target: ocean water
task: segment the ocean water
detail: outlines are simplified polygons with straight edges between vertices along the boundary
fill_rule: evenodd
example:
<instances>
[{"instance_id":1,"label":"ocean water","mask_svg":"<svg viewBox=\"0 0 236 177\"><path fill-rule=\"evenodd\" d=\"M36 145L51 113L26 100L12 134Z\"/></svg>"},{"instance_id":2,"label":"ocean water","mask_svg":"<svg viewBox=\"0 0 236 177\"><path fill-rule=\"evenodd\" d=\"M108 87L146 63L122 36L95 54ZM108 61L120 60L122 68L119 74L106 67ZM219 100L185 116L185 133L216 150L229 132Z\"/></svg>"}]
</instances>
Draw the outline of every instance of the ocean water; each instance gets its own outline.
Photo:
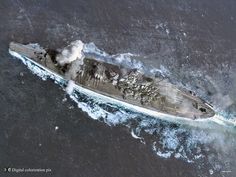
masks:
<instances>
[{"instance_id":1,"label":"ocean water","mask_svg":"<svg viewBox=\"0 0 236 177\"><path fill-rule=\"evenodd\" d=\"M193 1L129 0L114 1L110 0L67 0L44 0L36 1L14 0L1 0L0 9L0 100L0 166L41 168L47 166L54 171L48 176L66 176L75 177L80 176L149 177L188 177L192 176L201 177L236 177L236 155L234 125L236 93L236 66L235 57L236 40L235 36L236 22L236 4L234 0L212 2L204 0ZM112 62L122 62L131 67L138 67L146 72L169 78L171 82L181 87L190 89L203 99L209 101L220 116L212 121L204 122L204 127L196 127L165 121L133 112L122 107L101 102L87 94L74 93L65 97L66 83L61 87L53 84L43 72L40 76L44 81L34 76L19 62L15 60L8 54L8 46L11 41L26 43L37 42L43 46L55 49L64 46L78 38L88 43L88 53L92 50L92 54ZM28 176L44 176L41 174L29 174ZM75 100L75 104L70 102L70 97ZM0 172L0 176L7 176L7 174ZM117 57L116 61L110 60Z\"/></svg>"}]
</instances>

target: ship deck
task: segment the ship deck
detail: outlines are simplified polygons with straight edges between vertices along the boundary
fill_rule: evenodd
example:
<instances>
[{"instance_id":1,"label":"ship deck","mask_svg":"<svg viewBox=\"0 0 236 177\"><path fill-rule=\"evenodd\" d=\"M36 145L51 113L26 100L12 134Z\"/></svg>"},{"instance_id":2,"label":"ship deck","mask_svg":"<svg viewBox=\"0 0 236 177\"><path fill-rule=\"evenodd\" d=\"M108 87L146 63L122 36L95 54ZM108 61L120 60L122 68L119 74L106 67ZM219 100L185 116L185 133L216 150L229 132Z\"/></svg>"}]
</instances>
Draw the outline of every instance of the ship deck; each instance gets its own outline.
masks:
<instances>
[{"instance_id":1,"label":"ship deck","mask_svg":"<svg viewBox=\"0 0 236 177\"><path fill-rule=\"evenodd\" d=\"M135 69L124 68L120 66L106 63L97 60L93 58L85 58L83 68L74 79L75 83L83 87L103 95L125 102L154 111L172 115L191 119L208 118L214 116L215 114L211 107L199 98L187 91L181 90L174 85L169 83L167 79L147 77L142 73ZM52 50L46 50L35 44L24 45L16 43L10 43L10 50L14 51L33 60L40 65L60 75L66 79L66 75L70 68L70 64L62 67L58 65L55 59L57 52Z\"/></svg>"}]
</instances>

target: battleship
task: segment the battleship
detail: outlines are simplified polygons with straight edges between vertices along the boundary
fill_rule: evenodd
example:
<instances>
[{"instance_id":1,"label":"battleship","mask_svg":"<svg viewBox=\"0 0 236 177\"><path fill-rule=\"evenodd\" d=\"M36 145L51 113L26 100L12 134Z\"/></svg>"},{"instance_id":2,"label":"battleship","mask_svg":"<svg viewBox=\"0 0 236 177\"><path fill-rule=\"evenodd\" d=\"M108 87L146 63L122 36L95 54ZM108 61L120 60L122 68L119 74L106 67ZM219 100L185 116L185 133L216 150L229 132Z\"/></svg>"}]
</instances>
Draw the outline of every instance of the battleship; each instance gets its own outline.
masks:
<instances>
[{"instance_id":1,"label":"battleship","mask_svg":"<svg viewBox=\"0 0 236 177\"><path fill-rule=\"evenodd\" d=\"M153 117L169 117L173 119L182 119L190 121L194 121L206 119L214 117L215 113L212 106L197 96L191 90L182 89L171 83L166 78L157 76L150 76L136 68L129 68L120 64L102 61L95 58L84 55L83 50L83 43L80 41L76 41L61 50L46 49L36 44L22 44L14 42L11 42L9 46L9 53L15 57L21 59L32 71L32 67L40 73L41 72L47 73L47 75L58 83L64 83L64 87L73 87L71 92L76 91L85 93L102 100L111 104L118 104L131 109L132 110Z\"/></svg>"}]
</instances>

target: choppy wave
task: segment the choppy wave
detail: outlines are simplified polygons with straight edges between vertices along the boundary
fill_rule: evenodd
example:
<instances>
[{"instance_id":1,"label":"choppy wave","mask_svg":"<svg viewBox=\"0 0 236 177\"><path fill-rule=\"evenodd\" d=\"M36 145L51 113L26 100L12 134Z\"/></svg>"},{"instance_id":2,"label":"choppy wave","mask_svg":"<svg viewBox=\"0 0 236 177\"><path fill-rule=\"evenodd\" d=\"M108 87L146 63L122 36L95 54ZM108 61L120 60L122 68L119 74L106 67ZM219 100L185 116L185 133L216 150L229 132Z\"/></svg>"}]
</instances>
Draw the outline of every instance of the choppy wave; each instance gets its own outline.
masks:
<instances>
[{"instance_id":1,"label":"choppy wave","mask_svg":"<svg viewBox=\"0 0 236 177\"><path fill-rule=\"evenodd\" d=\"M172 123L131 111L121 106L102 102L101 100L97 100L89 95L74 90L69 93L70 98L76 102L79 108L88 113L91 118L105 123L110 126L122 125L127 127L130 131L132 137L145 144L158 156L161 158L177 158L189 163L196 163L199 170L203 170L205 165L210 166L210 170L205 173L213 174L211 173L220 173L221 170L226 168L225 161L229 161L228 155L235 146L235 141L227 141L233 139L234 139L232 132L226 131L229 127L234 130L236 125L231 122L227 122L222 116L206 122L207 126L211 126L214 127L210 130L203 129L184 126L180 124ZM160 72L163 76L169 73L163 69L148 69L141 63L131 58L132 54L120 54L111 56L97 48L94 44L91 43L86 45L84 50L87 55L96 55L97 58L107 62L118 62L130 67L138 67L145 72L150 71ZM43 69L33 64L24 57L11 53L16 57L21 59L26 66L35 74L36 74L44 80L49 78L55 80L55 82L64 88L66 88L67 83L60 77L56 77L49 71ZM218 153L224 149L223 155Z\"/></svg>"}]
</instances>

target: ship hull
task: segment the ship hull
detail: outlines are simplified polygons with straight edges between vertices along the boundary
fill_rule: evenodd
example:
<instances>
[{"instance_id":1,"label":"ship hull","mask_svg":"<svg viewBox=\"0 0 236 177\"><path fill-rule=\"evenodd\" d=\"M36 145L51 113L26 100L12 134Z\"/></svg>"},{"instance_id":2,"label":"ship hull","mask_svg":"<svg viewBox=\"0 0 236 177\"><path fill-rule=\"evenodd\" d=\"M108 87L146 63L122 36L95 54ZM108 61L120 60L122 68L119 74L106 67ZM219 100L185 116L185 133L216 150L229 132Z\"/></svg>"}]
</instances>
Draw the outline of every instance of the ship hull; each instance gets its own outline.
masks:
<instances>
[{"instance_id":1,"label":"ship hull","mask_svg":"<svg viewBox=\"0 0 236 177\"><path fill-rule=\"evenodd\" d=\"M100 101L104 103L108 103L113 105L117 105L126 109L129 109L130 111L137 112L141 114L153 117L170 122L172 122L180 124L187 124L196 127L201 126L205 123L202 122L209 121L207 120L211 118L199 119L194 120L187 117L183 117L171 115L156 111L151 110L138 106L124 102L102 94L96 92L83 87L77 84L73 84L73 90L71 94L71 95L75 94L75 91L86 95ZM64 77L48 69L42 65L39 64L33 60L27 57L23 56L18 53L14 51L9 50L9 53L13 56L21 60L32 72L40 77L44 80L49 79L51 79L57 84L64 88L68 85L69 80L65 79ZM74 96L73 99L75 99ZM79 100L74 100L77 101Z\"/></svg>"}]
</instances>

